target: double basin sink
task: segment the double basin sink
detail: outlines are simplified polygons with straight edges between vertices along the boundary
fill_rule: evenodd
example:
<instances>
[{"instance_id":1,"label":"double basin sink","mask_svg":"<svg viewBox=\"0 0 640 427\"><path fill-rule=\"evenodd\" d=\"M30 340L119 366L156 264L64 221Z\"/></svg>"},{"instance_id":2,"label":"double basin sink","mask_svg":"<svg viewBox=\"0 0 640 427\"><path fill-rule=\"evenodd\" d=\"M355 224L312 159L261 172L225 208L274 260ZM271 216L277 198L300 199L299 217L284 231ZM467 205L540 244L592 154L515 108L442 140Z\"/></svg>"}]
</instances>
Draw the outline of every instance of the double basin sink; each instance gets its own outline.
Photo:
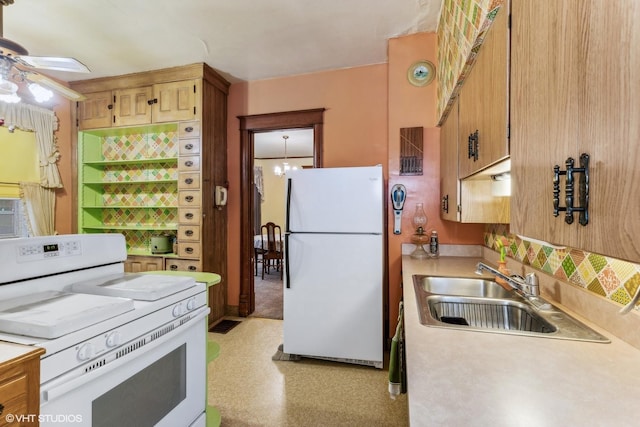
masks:
<instances>
[{"instance_id":1,"label":"double basin sink","mask_svg":"<svg viewBox=\"0 0 640 427\"><path fill-rule=\"evenodd\" d=\"M420 320L422 324L427 326L475 331L571 340L608 343L610 340L558 308L538 297L526 298L513 290L507 290L494 281L485 279L414 275L413 279Z\"/></svg>"}]
</instances>

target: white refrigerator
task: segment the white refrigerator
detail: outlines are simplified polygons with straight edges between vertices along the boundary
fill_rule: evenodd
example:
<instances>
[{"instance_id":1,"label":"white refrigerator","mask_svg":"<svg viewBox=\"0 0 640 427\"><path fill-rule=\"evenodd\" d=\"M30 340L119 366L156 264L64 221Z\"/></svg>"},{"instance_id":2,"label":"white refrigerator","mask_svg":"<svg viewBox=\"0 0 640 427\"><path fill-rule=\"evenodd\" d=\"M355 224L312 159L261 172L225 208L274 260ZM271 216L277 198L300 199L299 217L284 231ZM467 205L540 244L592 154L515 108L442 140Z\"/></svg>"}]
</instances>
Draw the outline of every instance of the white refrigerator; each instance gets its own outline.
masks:
<instances>
[{"instance_id":1,"label":"white refrigerator","mask_svg":"<svg viewBox=\"0 0 640 427\"><path fill-rule=\"evenodd\" d=\"M323 168L288 171L286 177L285 271L284 284L283 351L289 354L383 367L383 283L384 261L384 180L381 166L368 167Z\"/></svg>"}]
</instances>

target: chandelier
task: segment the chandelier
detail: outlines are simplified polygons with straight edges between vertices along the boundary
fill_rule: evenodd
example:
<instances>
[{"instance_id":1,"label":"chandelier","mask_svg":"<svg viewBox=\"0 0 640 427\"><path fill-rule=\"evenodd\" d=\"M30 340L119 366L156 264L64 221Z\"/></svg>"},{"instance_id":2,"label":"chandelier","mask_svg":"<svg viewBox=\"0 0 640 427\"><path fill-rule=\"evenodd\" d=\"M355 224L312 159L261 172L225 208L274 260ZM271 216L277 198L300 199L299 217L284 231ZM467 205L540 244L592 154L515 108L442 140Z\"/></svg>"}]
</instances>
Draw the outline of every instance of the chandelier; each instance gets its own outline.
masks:
<instances>
[{"instance_id":1,"label":"chandelier","mask_svg":"<svg viewBox=\"0 0 640 427\"><path fill-rule=\"evenodd\" d=\"M296 166L290 167L287 161L287 141L289 137L288 135L283 135L282 137L284 141L284 159L281 165L276 165L274 168L274 174L279 177L282 177L286 175L287 171L292 170L296 170L297 168Z\"/></svg>"}]
</instances>

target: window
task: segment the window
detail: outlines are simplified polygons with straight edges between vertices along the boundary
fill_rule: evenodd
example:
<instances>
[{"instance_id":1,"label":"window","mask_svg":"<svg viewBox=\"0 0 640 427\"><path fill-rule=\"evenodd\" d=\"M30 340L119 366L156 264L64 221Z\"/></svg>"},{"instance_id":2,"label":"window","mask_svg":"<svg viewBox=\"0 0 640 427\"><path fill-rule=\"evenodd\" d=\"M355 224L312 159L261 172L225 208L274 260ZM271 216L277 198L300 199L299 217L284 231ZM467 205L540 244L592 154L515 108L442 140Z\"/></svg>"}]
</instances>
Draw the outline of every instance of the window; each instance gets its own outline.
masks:
<instances>
[{"instance_id":1,"label":"window","mask_svg":"<svg viewBox=\"0 0 640 427\"><path fill-rule=\"evenodd\" d=\"M17 199L4 198L0 200L0 238L28 237L26 221L21 201Z\"/></svg>"}]
</instances>

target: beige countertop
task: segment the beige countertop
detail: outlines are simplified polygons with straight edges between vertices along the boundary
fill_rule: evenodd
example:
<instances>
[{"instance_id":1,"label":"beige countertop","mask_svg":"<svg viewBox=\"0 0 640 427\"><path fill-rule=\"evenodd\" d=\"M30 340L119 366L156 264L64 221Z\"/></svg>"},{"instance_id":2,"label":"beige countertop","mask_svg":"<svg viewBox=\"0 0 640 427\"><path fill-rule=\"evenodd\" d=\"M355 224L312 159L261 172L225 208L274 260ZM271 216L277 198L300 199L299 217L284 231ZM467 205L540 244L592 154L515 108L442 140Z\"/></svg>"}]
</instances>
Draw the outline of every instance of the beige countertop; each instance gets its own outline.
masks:
<instances>
[{"instance_id":1,"label":"beige countertop","mask_svg":"<svg viewBox=\"0 0 640 427\"><path fill-rule=\"evenodd\" d=\"M640 351L590 322L584 322L612 340L606 344L476 332L429 327L420 325L412 279L413 274L452 276L475 276L475 265L481 258L445 257L435 260L415 260L405 255L402 260L409 412L411 426L536 426L637 426L640 422ZM586 319L567 311L581 320Z\"/></svg>"}]
</instances>

